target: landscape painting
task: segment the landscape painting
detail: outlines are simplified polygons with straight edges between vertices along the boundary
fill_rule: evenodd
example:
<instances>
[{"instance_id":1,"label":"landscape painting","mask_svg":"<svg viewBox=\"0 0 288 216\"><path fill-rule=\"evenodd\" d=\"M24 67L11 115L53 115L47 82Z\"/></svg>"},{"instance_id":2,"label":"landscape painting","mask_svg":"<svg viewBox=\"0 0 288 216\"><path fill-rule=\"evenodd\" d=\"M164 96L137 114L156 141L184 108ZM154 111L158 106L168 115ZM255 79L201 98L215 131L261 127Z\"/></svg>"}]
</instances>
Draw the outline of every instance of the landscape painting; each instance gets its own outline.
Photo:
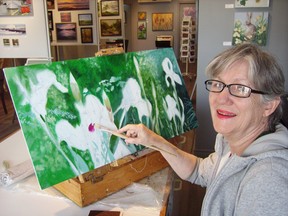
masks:
<instances>
[{"instance_id":1,"label":"landscape painting","mask_svg":"<svg viewBox=\"0 0 288 216\"><path fill-rule=\"evenodd\" d=\"M99 124L112 130L116 130L130 123L136 124L142 123L157 133L168 139L176 136L197 127L197 120L172 48L159 49L72 60L35 65L17 67L4 69L5 75L17 114L33 163L38 181L42 189L46 188L94 169L141 150L145 147L138 145L126 145L123 139L110 134L99 128Z\"/></svg>"},{"instance_id":2,"label":"landscape painting","mask_svg":"<svg viewBox=\"0 0 288 216\"><path fill-rule=\"evenodd\" d=\"M57 40L60 41L76 41L77 39L77 34L76 23L56 23L56 32Z\"/></svg>"},{"instance_id":3,"label":"landscape painting","mask_svg":"<svg viewBox=\"0 0 288 216\"><path fill-rule=\"evenodd\" d=\"M24 24L0 24L0 35L25 35L26 33L26 25Z\"/></svg>"},{"instance_id":4,"label":"landscape painting","mask_svg":"<svg viewBox=\"0 0 288 216\"><path fill-rule=\"evenodd\" d=\"M63 11L80 10L89 10L89 0L57 0L58 11Z\"/></svg>"}]
</instances>

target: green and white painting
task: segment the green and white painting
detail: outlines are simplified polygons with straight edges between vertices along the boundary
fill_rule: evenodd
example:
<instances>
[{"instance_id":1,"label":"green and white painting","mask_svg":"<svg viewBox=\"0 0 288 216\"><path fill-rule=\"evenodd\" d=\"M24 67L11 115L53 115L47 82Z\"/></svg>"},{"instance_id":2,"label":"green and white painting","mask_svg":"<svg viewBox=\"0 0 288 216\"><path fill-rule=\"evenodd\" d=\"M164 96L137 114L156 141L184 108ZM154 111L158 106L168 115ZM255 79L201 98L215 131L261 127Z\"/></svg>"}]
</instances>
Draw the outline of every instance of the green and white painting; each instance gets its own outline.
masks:
<instances>
[{"instance_id":1,"label":"green and white painting","mask_svg":"<svg viewBox=\"0 0 288 216\"><path fill-rule=\"evenodd\" d=\"M42 189L46 188L94 169L141 150L144 146L126 145L123 139L93 127L94 124L99 124L109 128L115 130L129 123L142 123L166 138L171 138L197 127L197 120L172 48L153 50L72 60L11 68L5 68L5 75L17 114L33 163L38 181Z\"/></svg>"}]
</instances>

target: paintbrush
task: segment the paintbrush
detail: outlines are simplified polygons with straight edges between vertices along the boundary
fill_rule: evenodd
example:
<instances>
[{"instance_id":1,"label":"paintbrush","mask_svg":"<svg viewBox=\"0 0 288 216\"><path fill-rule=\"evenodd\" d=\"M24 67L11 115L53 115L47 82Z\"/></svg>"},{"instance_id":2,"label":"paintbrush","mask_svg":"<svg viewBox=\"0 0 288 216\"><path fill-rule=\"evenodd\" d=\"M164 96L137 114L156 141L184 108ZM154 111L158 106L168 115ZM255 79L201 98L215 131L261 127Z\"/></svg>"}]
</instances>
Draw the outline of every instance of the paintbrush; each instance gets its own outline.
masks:
<instances>
[{"instance_id":1,"label":"paintbrush","mask_svg":"<svg viewBox=\"0 0 288 216\"><path fill-rule=\"evenodd\" d=\"M117 132L102 125L95 123L93 124L91 123L88 128L88 129L90 132L94 132L95 130L95 128L112 134L118 137L125 139L130 138L125 135ZM158 151L162 151L169 154L177 157L177 155L173 153L163 149L157 147L153 145L146 145L148 146L144 146Z\"/></svg>"}]
</instances>

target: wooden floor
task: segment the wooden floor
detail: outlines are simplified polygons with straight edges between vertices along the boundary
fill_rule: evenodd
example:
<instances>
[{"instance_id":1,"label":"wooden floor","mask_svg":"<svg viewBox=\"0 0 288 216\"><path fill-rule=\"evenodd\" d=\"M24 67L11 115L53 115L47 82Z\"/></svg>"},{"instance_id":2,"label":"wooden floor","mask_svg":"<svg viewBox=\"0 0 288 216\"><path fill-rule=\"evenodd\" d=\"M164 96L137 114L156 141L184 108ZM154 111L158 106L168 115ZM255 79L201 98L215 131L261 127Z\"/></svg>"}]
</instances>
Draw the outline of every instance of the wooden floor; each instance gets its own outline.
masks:
<instances>
[{"instance_id":1,"label":"wooden floor","mask_svg":"<svg viewBox=\"0 0 288 216\"><path fill-rule=\"evenodd\" d=\"M205 193L205 189L187 182L183 181L174 173L174 181L170 198L167 216L199 216L200 214L202 202ZM10 96L8 92L6 92L5 97L5 102L8 110L8 114L5 114L1 104L0 107L0 142L6 137L20 128L18 123L17 116L14 120L14 108ZM191 96L196 78L196 64L189 64L188 73L186 73L187 68L186 65L179 62L179 66L182 72L188 94L191 99L195 109L196 99L195 93Z\"/></svg>"}]
</instances>

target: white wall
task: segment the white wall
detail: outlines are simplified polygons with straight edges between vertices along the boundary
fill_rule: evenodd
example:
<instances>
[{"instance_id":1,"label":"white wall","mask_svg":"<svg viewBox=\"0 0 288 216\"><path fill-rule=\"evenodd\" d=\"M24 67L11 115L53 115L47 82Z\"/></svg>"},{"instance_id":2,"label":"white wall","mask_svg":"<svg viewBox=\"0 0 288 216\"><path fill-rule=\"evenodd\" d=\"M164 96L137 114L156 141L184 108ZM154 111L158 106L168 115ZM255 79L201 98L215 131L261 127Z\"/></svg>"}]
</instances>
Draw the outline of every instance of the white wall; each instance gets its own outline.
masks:
<instances>
[{"instance_id":1,"label":"white wall","mask_svg":"<svg viewBox=\"0 0 288 216\"><path fill-rule=\"evenodd\" d=\"M208 93L205 89L204 84L206 77L204 71L210 60L220 52L227 48L223 46L223 41L231 41L234 23L234 11L252 11L253 9L225 9L225 4L234 4L235 0L219 0L215 1L207 0L199 0L198 47L197 78L196 114L199 122L199 127L196 131L196 152L201 153L207 153L213 151L215 137L215 133L212 125L208 101ZM268 44L264 48L276 56L283 68L286 79L286 90L288 90L288 44L287 40L288 36L288 0L270 0L270 7L265 9L264 10L269 12L269 25ZM263 11L263 8L261 9L255 9Z\"/></svg>"},{"instance_id":2,"label":"white wall","mask_svg":"<svg viewBox=\"0 0 288 216\"><path fill-rule=\"evenodd\" d=\"M1 24L26 24L26 35L0 35L0 58L51 58L50 47L48 35L47 19L46 0L33 0L33 16L1 16L0 21ZM19 46L13 46L11 40L13 39L18 39L19 43ZM4 46L3 39L10 39L10 46Z\"/></svg>"}]
</instances>

